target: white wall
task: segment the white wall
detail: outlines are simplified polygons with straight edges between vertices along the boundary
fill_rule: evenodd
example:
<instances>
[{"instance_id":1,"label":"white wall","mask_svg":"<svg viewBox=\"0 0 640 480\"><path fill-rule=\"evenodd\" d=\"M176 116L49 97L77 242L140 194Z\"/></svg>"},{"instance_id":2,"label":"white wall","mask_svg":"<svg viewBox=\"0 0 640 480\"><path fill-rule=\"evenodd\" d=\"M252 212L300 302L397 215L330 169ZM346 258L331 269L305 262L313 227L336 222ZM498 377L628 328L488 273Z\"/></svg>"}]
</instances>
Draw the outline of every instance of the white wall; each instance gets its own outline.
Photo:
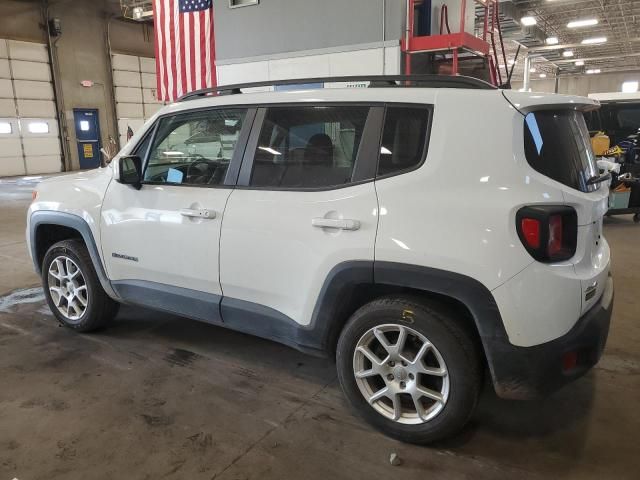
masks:
<instances>
[{"instance_id":1,"label":"white wall","mask_svg":"<svg viewBox=\"0 0 640 480\"><path fill-rule=\"evenodd\" d=\"M243 62L218 64L217 69L218 81L220 85L298 78L360 75L400 74L400 49L398 45L381 47L373 47L343 51L334 51L326 52L318 51L296 52L295 56L255 59Z\"/></svg>"},{"instance_id":2,"label":"white wall","mask_svg":"<svg viewBox=\"0 0 640 480\"><path fill-rule=\"evenodd\" d=\"M622 83L631 80L640 81L640 71L633 72L608 73L574 76L560 76L559 83L558 93L586 96L590 93L617 92L621 90ZM554 92L555 84L555 79L539 79L531 78L531 87L532 91L547 92ZM518 89L522 87L522 82L514 82L513 88Z\"/></svg>"}]
</instances>

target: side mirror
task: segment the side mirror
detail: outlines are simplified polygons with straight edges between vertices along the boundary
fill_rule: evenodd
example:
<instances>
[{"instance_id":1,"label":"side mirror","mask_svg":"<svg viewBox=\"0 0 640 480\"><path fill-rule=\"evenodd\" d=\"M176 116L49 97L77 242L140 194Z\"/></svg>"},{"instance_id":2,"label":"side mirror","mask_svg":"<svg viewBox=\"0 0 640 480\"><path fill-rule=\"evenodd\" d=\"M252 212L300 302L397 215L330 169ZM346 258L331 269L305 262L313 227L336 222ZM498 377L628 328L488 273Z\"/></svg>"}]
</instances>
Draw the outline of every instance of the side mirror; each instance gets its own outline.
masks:
<instances>
[{"instance_id":1,"label":"side mirror","mask_svg":"<svg viewBox=\"0 0 640 480\"><path fill-rule=\"evenodd\" d=\"M140 156L124 156L119 158L119 171L118 182L124 184L130 185L139 190L142 186L141 182L142 178L142 162Z\"/></svg>"}]
</instances>

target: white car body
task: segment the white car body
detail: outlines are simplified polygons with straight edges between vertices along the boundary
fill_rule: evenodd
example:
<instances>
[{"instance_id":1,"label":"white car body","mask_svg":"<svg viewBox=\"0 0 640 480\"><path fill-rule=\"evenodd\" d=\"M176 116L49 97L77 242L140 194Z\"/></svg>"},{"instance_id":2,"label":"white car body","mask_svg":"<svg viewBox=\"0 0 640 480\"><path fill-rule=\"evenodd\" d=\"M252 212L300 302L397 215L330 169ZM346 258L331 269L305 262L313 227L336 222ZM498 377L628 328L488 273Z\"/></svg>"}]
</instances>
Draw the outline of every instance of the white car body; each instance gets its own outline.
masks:
<instances>
[{"instance_id":1,"label":"white car body","mask_svg":"<svg viewBox=\"0 0 640 480\"><path fill-rule=\"evenodd\" d=\"M43 181L28 214L28 232L33 232L32 215L38 212L64 213L81 218L87 224L97 248L93 259L104 272L107 293L116 299L151 306L262 335L306 350L313 349L304 339L285 338L286 332L313 329L314 313L333 269L346 262L365 262L423 267L474 280L490 293L512 347L536 347L566 335L601 298L608 283L610 252L602 233L602 219L607 207L608 192L605 186L584 194L535 171L525 159L522 134L523 113L541 106L574 109L597 108L597 102L586 98L558 95L447 88L366 88L291 91L218 96L179 102L162 108L125 146L109 167ZM210 188L164 185L143 185L140 191L119 182L118 157L130 154L160 117L211 107L276 104L317 105L343 103L368 104L427 104L433 108L427 155L422 166L405 173L333 189L306 191L257 189L237 187ZM539 263L525 250L514 227L516 212L525 205L560 205L574 207L578 220L577 250L573 258L555 263ZM315 228L311 221L325 218L358 221L358 230ZM260 328L260 315L266 311L289 326L270 335ZM181 310L183 304L167 305L180 295L200 304L194 313ZM202 219L180 215L183 208L208 211L216 218ZM167 304L142 298L154 290L168 299ZM253 324L238 328L237 313L249 315ZM497 389L505 396L519 396L505 387ZM585 291L591 287L598 291L585 301ZM494 334L480 330L483 342ZM29 251L39 255L35 245ZM26 235L31 243L35 233Z\"/></svg>"}]
</instances>

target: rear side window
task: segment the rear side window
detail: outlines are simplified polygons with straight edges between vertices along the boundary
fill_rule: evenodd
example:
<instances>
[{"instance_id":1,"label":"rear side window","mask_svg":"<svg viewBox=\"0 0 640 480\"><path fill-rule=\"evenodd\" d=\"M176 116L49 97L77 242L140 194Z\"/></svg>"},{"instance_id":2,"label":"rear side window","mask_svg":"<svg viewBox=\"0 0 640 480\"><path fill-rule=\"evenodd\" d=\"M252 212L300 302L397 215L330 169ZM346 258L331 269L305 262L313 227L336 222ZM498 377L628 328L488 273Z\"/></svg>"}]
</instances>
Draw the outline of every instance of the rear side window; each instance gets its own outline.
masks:
<instances>
[{"instance_id":1,"label":"rear side window","mask_svg":"<svg viewBox=\"0 0 640 480\"><path fill-rule=\"evenodd\" d=\"M588 130L582 113L572 110L546 111L533 112L526 115L524 130L525 155L528 162L535 170L550 178L570 187L585 192L592 191L598 188L598 184L594 185L588 185L588 179L597 176L596 162L591 147Z\"/></svg>"},{"instance_id":2,"label":"rear side window","mask_svg":"<svg viewBox=\"0 0 640 480\"><path fill-rule=\"evenodd\" d=\"M268 109L260 134L255 154L250 186L261 187L302 189L307 188L329 188L349 184L351 180L369 108L360 106L306 106L302 107L272 107Z\"/></svg>"},{"instance_id":3,"label":"rear side window","mask_svg":"<svg viewBox=\"0 0 640 480\"><path fill-rule=\"evenodd\" d=\"M412 169L421 164L425 154L428 135L429 109L422 107L392 107L387 107L384 126L378 166L377 176L389 175Z\"/></svg>"}]
</instances>

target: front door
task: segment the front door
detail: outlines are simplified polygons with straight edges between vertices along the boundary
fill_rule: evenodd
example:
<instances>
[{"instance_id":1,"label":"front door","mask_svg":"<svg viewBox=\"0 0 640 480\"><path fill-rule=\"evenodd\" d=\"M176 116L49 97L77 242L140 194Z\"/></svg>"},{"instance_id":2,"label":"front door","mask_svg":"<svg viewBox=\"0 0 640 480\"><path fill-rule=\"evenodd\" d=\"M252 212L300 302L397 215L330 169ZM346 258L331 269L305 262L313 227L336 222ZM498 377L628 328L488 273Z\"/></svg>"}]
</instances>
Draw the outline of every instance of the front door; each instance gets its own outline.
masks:
<instances>
[{"instance_id":1,"label":"front door","mask_svg":"<svg viewBox=\"0 0 640 480\"><path fill-rule=\"evenodd\" d=\"M85 169L97 168L100 164L101 155L100 150L100 133L98 113L98 109L74 109L74 120L76 137L80 168Z\"/></svg>"},{"instance_id":2,"label":"front door","mask_svg":"<svg viewBox=\"0 0 640 480\"><path fill-rule=\"evenodd\" d=\"M285 316L302 325L308 325L324 282L336 265L351 261L373 262L377 220L377 199L373 180L379 147L379 122L382 118L382 108L351 105L321 106L275 106L259 111L255 124L262 122L261 129L253 128L238 183L227 204L221 239L221 284L225 294L221 309L224 322L231 324L252 318L264 325L250 325L252 331L269 332L267 316ZM263 314L250 317L258 311Z\"/></svg>"},{"instance_id":3,"label":"front door","mask_svg":"<svg viewBox=\"0 0 640 480\"><path fill-rule=\"evenodd\" d=\"M144 181L140 190L112 181L104 201L101 223L103 252L109 276L113 281L115 290L126 300L163 309L202 320L215 322L219 320L218 304L221 296L218 261L220 230L226 203L237 177L233 165L239 164L244 150L244 139L251 124L247 109L227 107L163 117L150 135L154 140L144 139L136 150L137 155L145 158Z\"/></svg>"}]
</instances>

